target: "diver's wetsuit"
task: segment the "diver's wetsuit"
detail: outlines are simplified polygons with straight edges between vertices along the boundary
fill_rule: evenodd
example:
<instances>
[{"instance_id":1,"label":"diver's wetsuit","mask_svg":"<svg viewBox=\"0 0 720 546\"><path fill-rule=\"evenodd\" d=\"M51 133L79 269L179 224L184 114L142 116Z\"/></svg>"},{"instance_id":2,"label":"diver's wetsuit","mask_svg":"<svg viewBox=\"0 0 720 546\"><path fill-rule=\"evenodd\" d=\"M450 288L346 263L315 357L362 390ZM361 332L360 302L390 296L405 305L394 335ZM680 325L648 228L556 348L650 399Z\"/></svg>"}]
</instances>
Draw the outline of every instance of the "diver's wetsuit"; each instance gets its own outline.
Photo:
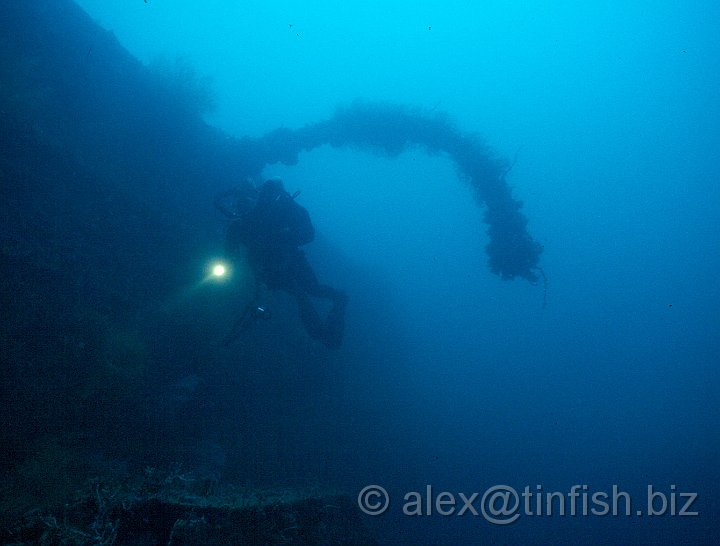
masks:
<instances>
[{"instance_id":1,"label":"diver's wetsuit","mask_svg":"<svg viewBox=\"0 0 720 546\"><path fill-rule=\"evenodd\" d=\"M278 181L268 181L259 189L257 201L253 207L230 225L227 237L228 253L236 256L242 246L247 250L247 256L258 280L272 289L280 289L293 295L298 303L301 320L306 330L311 337L320 341L330 348L337 348L341 344L344 328L344 313L348 298L344 293L326 285L320 284L305 255L298 247L313 240L314 230L307 210L295 202ZM328 299L333 302L333 306L324 321L311 302L310 297Z\"/></svg>"}]
</instances>

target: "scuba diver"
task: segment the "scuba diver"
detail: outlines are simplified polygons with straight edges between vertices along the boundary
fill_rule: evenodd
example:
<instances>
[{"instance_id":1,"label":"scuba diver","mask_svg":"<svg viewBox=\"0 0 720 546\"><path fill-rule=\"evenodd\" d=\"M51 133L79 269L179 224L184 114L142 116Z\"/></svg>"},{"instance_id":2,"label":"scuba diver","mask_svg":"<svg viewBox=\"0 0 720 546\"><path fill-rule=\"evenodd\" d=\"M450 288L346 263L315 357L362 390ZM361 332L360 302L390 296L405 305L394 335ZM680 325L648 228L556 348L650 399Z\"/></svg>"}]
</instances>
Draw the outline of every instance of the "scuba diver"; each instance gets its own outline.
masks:
<instances>
[{"instance_id":1,"label":"scuba diver","mask_svg":"<svg viewBox=\"0 0 720 546\"><path fill-rule=\"evenodd\" d=\"M256 294L237 320L224 342L229 345L257 320L270 318L269 310L258 304L260 283L272 290L282 290L293 296L298 303L300 318L308 334L333 350L341 345L344 329L344 315L347 302L346 293L326 285L320 284L304 253L299 247L309 243L314 239L315 232L308 211L294 200L300 192L291 195L285 190L281 179L275 178L265 182L257 189L249 181L242 187L219 194L215 200L215 206L227 217L233 219L227 231L226 250L231 258L238 259L244 253L254 273L256 282ZM326 299L332 301L332 307L323 321L310 298Z\"/></svg>"}]
</instances>

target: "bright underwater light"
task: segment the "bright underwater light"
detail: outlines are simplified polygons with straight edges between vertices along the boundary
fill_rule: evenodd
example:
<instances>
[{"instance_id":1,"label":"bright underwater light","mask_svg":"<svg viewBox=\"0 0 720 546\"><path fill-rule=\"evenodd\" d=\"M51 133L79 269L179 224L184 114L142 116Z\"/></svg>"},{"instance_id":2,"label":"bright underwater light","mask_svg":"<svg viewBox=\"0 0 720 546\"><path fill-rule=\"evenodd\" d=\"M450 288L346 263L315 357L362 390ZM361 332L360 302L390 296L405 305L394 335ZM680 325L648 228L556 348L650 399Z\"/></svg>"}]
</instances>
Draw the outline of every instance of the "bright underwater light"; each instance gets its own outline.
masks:
<instances>
[{"instance_id":1,"label":"bright underwater light","mask_svg":"<svg viewBox=\"0 0 720 546\"><path fill-rule=\"evenodd\" d=\"M210 261L206 266L204 282L223 283L229 279L232 273L232 269L228 263L218 259Z\"/></svg>"}]
</instances>

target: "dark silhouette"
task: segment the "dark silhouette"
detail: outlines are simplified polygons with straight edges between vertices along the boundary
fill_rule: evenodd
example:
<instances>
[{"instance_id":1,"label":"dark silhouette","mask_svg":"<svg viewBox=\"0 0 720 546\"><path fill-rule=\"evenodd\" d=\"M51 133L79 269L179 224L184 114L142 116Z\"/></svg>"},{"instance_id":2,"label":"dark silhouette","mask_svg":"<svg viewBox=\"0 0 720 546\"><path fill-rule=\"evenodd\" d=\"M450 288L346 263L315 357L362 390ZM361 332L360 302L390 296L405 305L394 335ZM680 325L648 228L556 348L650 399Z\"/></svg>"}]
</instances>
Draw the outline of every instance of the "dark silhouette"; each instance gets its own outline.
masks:
<instances>
[{"instance_id":1,"label":"dark silhouette","mask_svg":"<svg viewBox=\"0 0 720 546\"><path fill-rule=\"evenodd\" d=\"M344 315L347 299L345 293L326 285L320 284L304 253L299 247L309 243L314 239L314 229L307 210L294 201L298 194L289 195L278 178L264 182L257 190L248 185L243 188L220 194L216 200L216 207L227 216L235 219L229 227L227 235L227 254L236 259L244 254L255 274L257 285L255 299L248 304L225 341L229 343L233 341L258 318L269 318L269 312L257 302L260 282L272 290L282 290L294 296L298 304L300 316L307 333L330 348L338 348L341 344L344 328ZM334 304L323 321L311 300L312 297L329 300Z\"/></svg>"}]
</instances>

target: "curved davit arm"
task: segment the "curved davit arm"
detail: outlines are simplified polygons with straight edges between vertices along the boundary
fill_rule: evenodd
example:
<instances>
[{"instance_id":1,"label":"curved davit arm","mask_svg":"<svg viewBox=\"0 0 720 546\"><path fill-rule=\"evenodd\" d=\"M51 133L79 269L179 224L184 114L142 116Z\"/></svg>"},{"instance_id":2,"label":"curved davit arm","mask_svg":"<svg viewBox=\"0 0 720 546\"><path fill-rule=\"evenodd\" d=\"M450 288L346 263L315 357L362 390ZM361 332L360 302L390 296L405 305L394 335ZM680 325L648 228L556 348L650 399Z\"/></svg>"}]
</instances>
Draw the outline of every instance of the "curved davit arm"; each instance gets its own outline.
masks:
<instances>
[{"instance_id":1,"label":"curved davit arm","mask_svg":"<svg viewBox=\"0 0 720 546\"><path fill-rule=\"evenodd\" d=\"M531 282L536 282L541 271L538 264L542 248L526 231L527 218L521 212L522 202L515 199L505 179L510 166L507 162L496 159L478 136L461 132L444 114L428 113L393 104L356 101L350 105L339 107L332 118L294 130L282 128L273 131L260 138L260 144L267 164L280 162L290 165L297 164L299 153L327 144L336 147L352 147L383 153L393 158L412 146L424 147L429 154L445 153L454 161L461 177L469 183L479 204L485 204L484 220L488 225L489 242L486 247L489 269L503 279L524 278Z\"/></svg>"}]
</instances>

